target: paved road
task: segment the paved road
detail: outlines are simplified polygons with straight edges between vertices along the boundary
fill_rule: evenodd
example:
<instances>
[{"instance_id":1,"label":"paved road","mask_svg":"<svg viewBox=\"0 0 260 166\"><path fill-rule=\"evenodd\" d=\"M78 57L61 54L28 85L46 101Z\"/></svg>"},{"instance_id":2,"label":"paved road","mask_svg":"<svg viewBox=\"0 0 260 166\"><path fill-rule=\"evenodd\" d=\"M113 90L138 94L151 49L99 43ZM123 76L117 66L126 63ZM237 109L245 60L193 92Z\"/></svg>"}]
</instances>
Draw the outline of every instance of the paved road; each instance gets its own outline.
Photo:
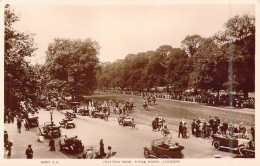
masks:
<instances>
[{"instance_id":1,"label":"paved road","mask_svg":"<svg viewBox=\"0 0 260 166\"><path fill-rule=\"evenodd\" d=\"M79 139L81 139L85 147L93 147L98 150L99 146L99 140L102 139L104 140L105 149L106 151L108 146L112 146L112 150L117 152L115 158L143 158L143 146L150 146L151 141L157 138L161 138L160 132L153 132L151 127L143 125L138 125L138 129L131 129L131 127L125 127L118 125L117 120L115 119L111 119L107 122L103 120L91 118L86 116L82 116L78 115L74 120L76 124L76 128L68 129L62 128L62 137L57 139L62 139L66 134L68 137L77 135ZM197 138L192 137L187 139L178 138L177 133L172 131L173 138L172 141L177 142L185 147L183 151L185 158L212 158L216 155L219 155L223 157L231 157L235 155L228 152L215 150L211 145L211 139L207 139ZM39 115L40 117L40 125L42 126L45 121L50 121L50 113L47 111L40 111ZM56 124L64 118L64 114L58 111L54 111L53 117ZM31 133L37 136L39 132L37 128L35 128L30 130L33 132ZM78 156L67 156L70 158L75 158Z\"/></svg>"}]
</instances>

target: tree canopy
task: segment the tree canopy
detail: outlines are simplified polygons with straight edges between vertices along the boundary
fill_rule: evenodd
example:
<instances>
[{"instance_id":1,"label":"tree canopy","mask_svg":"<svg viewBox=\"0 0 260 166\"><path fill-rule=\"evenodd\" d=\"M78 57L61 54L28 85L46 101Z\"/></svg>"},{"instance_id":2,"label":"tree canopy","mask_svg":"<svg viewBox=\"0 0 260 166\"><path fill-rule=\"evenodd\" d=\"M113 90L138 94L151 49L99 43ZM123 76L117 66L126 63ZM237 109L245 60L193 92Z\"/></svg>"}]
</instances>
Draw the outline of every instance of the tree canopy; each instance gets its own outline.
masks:
<instances>
[{"instance_id":1,"label":"tree canopy","mask_svg":"<svg viewBox=\"0 0 260 166\"><path fill-rule=\"evenodd\" d=\"M4 13L4 22L5 28L4 32L5 36L4 45L5 43L4 52L4 94L4 102L5 110L9 110L19 112L23 111L25 112L36 111L34 110L47 106L44 104L46 102L45 97L41 95L41 90L39 86L39 75L35 71L35 67L31 65L27 59L25 58L29 57L34 56L34 52L36 48L33 38L33 34L26 33L15 30L12 25L20 19L11 8L10 5L6 5Z\"/></svg>"},{"instance_id":2,"label":"tree canopy","mask_svg":"<svg viewBox=\"0 0 260 166\"><path fill-rule=\"evenodd\" d=\"M62 94L71 94L76 97L84 95L92 94L95 89L97 84L96 79L96 73L100 70L99 60L97 56L100 48L97 42L93 41L90 39L81 40L79 39L75 40L67 39L61 39L57 38L53 42L49 44L48 49L46 53L46 62L44 66L46 72L49 76L49 88L52 87L52 90Z\"/></svg>"}]
</instances>

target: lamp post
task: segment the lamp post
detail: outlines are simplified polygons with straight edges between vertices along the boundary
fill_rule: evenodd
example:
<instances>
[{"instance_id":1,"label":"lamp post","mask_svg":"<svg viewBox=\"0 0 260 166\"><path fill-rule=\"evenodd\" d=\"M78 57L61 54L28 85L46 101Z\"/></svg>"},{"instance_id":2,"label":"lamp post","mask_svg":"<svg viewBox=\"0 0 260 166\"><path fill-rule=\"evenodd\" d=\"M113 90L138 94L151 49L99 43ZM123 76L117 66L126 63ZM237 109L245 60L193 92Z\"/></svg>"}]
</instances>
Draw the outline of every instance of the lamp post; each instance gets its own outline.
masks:
<instances>
[{"instance_id":1,"label":"lamp post","mask_svg":"<svg viewBox=\"0 0 260 166\"><path fill-rule=\"evenodd\" d=\"M51 118L50 116L51 120L51 131L49 132L51 132L49 145L50 147L50 151L55 151L55 141L53 139L53 109L54 111L53 107L51 110L50 108L50 112Z\"/></svg>"}]
</instances>

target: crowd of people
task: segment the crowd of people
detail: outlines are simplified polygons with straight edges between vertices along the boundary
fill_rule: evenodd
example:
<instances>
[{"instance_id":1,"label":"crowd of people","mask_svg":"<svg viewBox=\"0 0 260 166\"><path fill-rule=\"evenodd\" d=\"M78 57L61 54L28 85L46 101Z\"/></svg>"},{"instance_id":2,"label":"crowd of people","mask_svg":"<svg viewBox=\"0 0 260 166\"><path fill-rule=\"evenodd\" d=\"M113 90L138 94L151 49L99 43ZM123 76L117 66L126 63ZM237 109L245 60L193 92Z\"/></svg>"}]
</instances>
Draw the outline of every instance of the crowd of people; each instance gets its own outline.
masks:
<instances>
[{"instance_id":1,"label":"crowd of people","mask_svg":"<svg viewBox=\"0 0 260 166\"><path fill-rule=\"evenodd\" d=\"M184 101L194 102L210 104L215 105L232 106L238 108L255 108L255 98L251 97L248 97L244 98L238 95L234 95L230 96L228 94L223 94L219 95L219 96L215 94L205 93L196 94L188 92L182 93L176 93L172 92L168 93L164 92L146 92L130 91L114 90L110 90L111 93L125 94L145 97L150 96L154 96L157 98L171 99L175 100ZM233 99L230 103L230 97Z\"/></svg>"},{"instance_id":2,"label":"crowd of people","mask_svg":"<svg viewBox=\"0 0 260 166\"><path fill-rule=\"evenodd\" d=\"M238 136L245 139L249 139L249 135L247 129L243 124L243 122L242 121L239 125L237 124L233 124L230 122L228 123L227 119L222 122L221 121L218 117L213 118L210 116L208 120L202 119L203 118L194 119L192 120L191 125L191 134L196 137L200 137L204 138L212 136L214 134L218 134L231 138ZM182 120L179 124L179 132L178 136L184 138L188 138L186 121ZM253 142L255 141L255 125L250 128L251 137Z\"/></svg>"}]
</instances>

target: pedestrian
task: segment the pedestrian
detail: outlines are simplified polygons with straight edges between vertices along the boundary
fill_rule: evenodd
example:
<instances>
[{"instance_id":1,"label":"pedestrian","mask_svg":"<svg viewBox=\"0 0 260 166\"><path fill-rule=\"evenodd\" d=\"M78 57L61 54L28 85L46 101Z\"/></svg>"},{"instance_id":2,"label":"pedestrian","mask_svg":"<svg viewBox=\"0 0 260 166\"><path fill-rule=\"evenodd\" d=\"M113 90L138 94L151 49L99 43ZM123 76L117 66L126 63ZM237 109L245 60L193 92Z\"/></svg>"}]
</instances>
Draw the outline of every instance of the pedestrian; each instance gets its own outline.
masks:
<instances>
[{"instance_id":1,"label":"pedestrian","mask_svg":"<svg viewBox=\"0 0 260 166\"><path fill-rule=\"evenodd\" d=\"M21 133L21 131L22 123L20 119L18 119L17 124L18 132Z\"/></svg>"},{"instance_id":2,"label":"pedestrian","mask_svg":"<svg viewBox=\"0 0 260 166\"><path fill-rule=\"evenodd\" d=\"M93 159L94 158L93 147L89 147L91 148L87 148L86 153L86 158L89 159Z\"/></svg>"},{"instance_id":3,"label":"pedestrian","mask_svg":"<svg viewBox=\"0 0 260 166\"><path fill-rule=\"evenodd\" d=\"M195 135L195 131L196 121L194 118L191 124L192 135Z\"/></svg>"},{"instance_id":4,"label":"pedestrian","mask_svg":"<svg viewBox=\"0 0 260 166\"><path fill-rule=\"evenodd\" d=\"M254 124L251 128L251 135L252 133L253 142L255 142L255 126Z\"/></svg>"},{"instance_id":5,"label":"pedestrian","mask_svg":"<svg viewBox=\"0 0 260 166\"><path fill-rule=\"evenodd\" d=\"M181 121L179 124L179 132L178 136L179 138L181 134L182 138L183 138L183 125Z\"/></svg>"},{"instance_id":6,"label":"pedestrian","mask_svg":"<svg viewBox=\"0 0 260 166\"><path fill-rule=\"evenodd\" d=\"M26 120L25 123L25 127L28 132L30 129L28 120Z\"/></svg>"},{"instance_id":7,"label":"pedestrian","mask_svg":"<svg viewBox=\"0 0 260 166\"><path fill-rule=\"evenodd\" d=\"M225 136L227 134L228 126L227 119L226 119L223 124L223 130Z\"/></svg>"},{"instance_id":8,"label":"pedestrian","mask_svg":"<svg viewBox=\"0 0 260 166\"><path fill-rule=\"evenodd\" d=\"M101 158L106 156L105 152L104 151L104 146L103 139L101 139L100 142L100 149L99 153L100 151L100 156Z\"/></svg>"},{"instance_id":9,"label":"pedestrian","mask_svg":"<svg viewBox=\"0 0 260 166\"><path fill-rule=\"evenodd\" d=\"M11 158L11 154L13 143L12 142L8 142L6 149L7 153L7 158Z\"/></svg>"},{"instance_id":10,"label":"pedestrian","mask_svg":"<svg viewBox=\"0 0 260 166\"><path fill-rule=\"evenodd\" d=\"M4 131L4 146L7 147L8 145L8 135L7 131Z\"/></svg>"},{"instance_id":11,"label":"pedestrian","mask_svg":"<svg viewBox=\"0 0 260 166\"><path fill-rule=\"evenodd\" d=\"M183 138L186 138L184 139L188 138L187 135L187 129L186 122L184 122L183 127Z\"/></svg>"},{"instance_id":12,"label":"pedestrian","mask_svg":"<svg viewBox=\"0 0 260 166\"><path fill-rule=\"evenodd\" d=\"M108 159L112 157L112 151L111 153L112 147L110 146L108 146L108 151L106 155L107 160Z\"/></svg>"},{"instance_id":13,"label":"pedestrian","mask_svg":"<svg viewBox=\"0 0 260 166\"><path fill-rule=\"evenodd\" d=\"M27 157L27 159L32 159L33 157L33 151L31 147L33 145L28 145L28 147L25 152L25 153Z\"/></svg>"}]
</instances>

